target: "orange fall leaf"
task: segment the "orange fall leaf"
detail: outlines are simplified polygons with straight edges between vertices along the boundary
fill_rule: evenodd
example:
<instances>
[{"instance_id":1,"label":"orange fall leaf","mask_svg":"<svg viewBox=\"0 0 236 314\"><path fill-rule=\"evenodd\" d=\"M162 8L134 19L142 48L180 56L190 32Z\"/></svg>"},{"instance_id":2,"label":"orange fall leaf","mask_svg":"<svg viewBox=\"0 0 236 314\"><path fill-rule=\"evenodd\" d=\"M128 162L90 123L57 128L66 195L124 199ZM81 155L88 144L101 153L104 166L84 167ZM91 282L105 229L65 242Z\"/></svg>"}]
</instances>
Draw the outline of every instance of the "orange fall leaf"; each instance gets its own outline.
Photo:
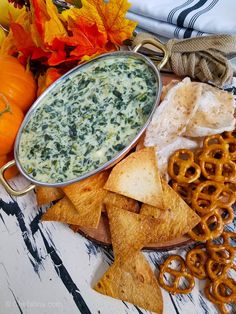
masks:
<instances>
[{"instance_id":1,"label":"orange fall leaf","mask_svg":"<svg viewBox=\"0 0 236 314\"><path fill-rule=\"evenodd\" d=\"M69 16L75 19L81 17L88 23L96 23L100 32L105 32L112 43L116 45L122 45L123 41L132 37L133 32L137 24L136 22L129 20L125 18L126 13L130 6L130 3L126 0L111 0L107 3L102 0L81 0L82 4L82 9L75 8L71 8L62 12L62 16L67 22Z\"/></svg>"},{"instance_id":2,"label":"orange fall leaf","mask_svg":"<svg viewBox=\"0 0 236 314\"><path fill-rule=\"evenodd\" d=\"M19 59L22 63L26 63L30 60L39 60L43 63L50 66L56 66L63 63L68 64L72 61L79 62L85 61L99 54L117 49L126 39L131 38L136 25L136 23L125 18L125 15L130 6L127 0L111 0L107 3L102 0L81 0L82 8L74 7L66 10L59 14L52 0L30 0L30 10L18 21L12 21L11 26L11 30L4 42L0 53L17 54Z\"/></svg>"},{"instance_id":3,"label":"orange fall leaf","mask_svg":"<svg viewBox=\"0 0 236 314\"><path fill-rule=\"evenodd\" d=\"M70 54L71 56L75 56L80 58L84 56L91 56L98 53L103 53L107 51L106 47L107 41L107 37L105 33L100 33L97 26L95 23L91 24L86 23L86 21L82 18L80 18L75 21L71 19L69 21L69 28L74 34L70 37L60 39L69 46L75 47Z\"/></svg>"},{"instance_id":4,"label":"orange fall leaf","mask_svg":"<svg viewBox=\"0 0 236 314\"><path fill-rule=\"evenodd\" d=\"M54 82L62 75L58 69L54 68L48 68L45 74L44 75L40 75L38 79L38 84L37 97L41 95L46 89L47 88Z\"/></svg>"}]
</instances>

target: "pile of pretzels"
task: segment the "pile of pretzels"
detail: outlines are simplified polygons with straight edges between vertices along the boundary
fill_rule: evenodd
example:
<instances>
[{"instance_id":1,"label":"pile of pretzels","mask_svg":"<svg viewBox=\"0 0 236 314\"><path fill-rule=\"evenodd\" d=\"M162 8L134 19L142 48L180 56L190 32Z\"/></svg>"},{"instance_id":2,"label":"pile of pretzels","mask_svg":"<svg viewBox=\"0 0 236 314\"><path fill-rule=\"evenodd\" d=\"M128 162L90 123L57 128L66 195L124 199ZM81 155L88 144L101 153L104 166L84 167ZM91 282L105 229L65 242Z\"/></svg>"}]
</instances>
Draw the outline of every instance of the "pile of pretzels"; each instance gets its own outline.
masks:
<instances>
[{"instance_id":1,"label":"pile of pretzels","mask_svg":"<svg viewBox=\"0 0 236 314\"><path fill-rule=\"evenodd\" d=\"M221 314L230 314L228 304L236 304L236 233L225 230L225 226L234 220L234 212L233 205L236 200L236 130L231 132L225 132L219 135L212 135L205 138L201 149L196 150L195 152L185 149L178 150L170 157L168 165L168 173L171 179L170 183L173 188L200 217L202 221L188 234L194 241L201 242L187 253L186 258L176 255L169 256L165 262L160 266L159 279L160 285L169 292L173 294L179 293L186 294L191 292L195 284L194 277L207 280L204 291L207 298L218 307ZM165 280L169 276L171 280Z\"/></svg>"},{"instance_id":2,"label":"pile of pretzels","mask_svg":"<svg viewBox=\"0 0 236 314\"><path fill-rule=\"evenodd\" d=\"M168 172L171 178L171 184L174 190L181 195L183 199L187 202L189 206L193 208L201 218L201 222L188 234L193 240L203 242L220 236L223 231L225 226L233 221L234 217L234 211L232 207L236 199L236 131L232 132L226 132L220 135L215 135L209 136L204 139L203 147L195 152L185 149L181 149L177 151L170 157L168 165Z\"/></svg>"},{"instance_id":3,"label":"pile of pretzels","mask_svg":"<svg viewBox=\"0 0 236 314\"><path fill-rule=\"evenodd\" d=\"M211 302L218 306L220 313L225 314L229 313L227 305L232 304L236 304L236 284L235 277L236 267L235 263L236 249L235 245L236 233L228 231L224 231L219 238L212 240L208 240L205 245L199 244L188 252L185 260L180 255L170 255L160 267L159 282L164 289L173 294L186 294L191 292L195 284L194 277L201 279L206 279L206 284L204 289L205 295ZM169 275L172 279L167 282L166 277Z\"/></svg>"}]
</instances>

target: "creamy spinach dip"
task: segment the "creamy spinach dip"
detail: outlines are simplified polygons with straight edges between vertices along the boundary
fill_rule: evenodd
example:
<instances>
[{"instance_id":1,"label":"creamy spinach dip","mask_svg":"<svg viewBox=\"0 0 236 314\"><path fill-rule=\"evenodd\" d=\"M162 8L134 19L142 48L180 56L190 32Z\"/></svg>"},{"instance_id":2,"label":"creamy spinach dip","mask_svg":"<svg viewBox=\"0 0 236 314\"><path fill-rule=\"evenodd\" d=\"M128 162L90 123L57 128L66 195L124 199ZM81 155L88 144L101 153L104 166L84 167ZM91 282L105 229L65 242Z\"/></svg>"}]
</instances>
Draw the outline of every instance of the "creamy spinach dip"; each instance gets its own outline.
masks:
<instances>
[{"instance_id":1,"label":"creamy spinach dip","mask_svg":"<svg viewBox=\"0 0 236 314\"><path fill-rule=\"evenodd\" d=\"M74 179L98 168L121 152L136 136L147 120L153 108L156 99L157 83L153 69L142 60L131 56L118 55L114 56L108 56L102 59L95 60L83 66L78 70L66 77L42 99L39 105L23 129L19 143L18 159L22 167L28 175L34 179L43 183L59 183Z\"/></svg>"}]
</instances>

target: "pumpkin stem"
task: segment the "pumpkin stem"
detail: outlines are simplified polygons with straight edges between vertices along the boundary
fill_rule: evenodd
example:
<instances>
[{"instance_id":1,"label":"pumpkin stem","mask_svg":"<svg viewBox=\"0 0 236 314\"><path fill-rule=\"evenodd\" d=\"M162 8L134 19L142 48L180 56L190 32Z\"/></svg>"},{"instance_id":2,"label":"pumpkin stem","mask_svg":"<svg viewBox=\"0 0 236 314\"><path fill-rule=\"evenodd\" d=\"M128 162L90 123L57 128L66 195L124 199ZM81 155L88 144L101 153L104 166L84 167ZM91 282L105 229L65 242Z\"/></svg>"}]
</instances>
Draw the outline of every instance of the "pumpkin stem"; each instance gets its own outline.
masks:
<instances>
[{"instance_id":1,"label":"pumpkin stem","mask_svg":"<svg viewBox=\"0 0 236 314\"><path fill-rule=\"evenodd\" d=\"M5 95L1 93L0 94L1 99L2 97L4 104L5 102L5 107L2 112L1 110L0 113L0 118L4 113L9 112L11 113L11 108L8 100L6 96L5 98Z\"/></svg>"}]
</instances>

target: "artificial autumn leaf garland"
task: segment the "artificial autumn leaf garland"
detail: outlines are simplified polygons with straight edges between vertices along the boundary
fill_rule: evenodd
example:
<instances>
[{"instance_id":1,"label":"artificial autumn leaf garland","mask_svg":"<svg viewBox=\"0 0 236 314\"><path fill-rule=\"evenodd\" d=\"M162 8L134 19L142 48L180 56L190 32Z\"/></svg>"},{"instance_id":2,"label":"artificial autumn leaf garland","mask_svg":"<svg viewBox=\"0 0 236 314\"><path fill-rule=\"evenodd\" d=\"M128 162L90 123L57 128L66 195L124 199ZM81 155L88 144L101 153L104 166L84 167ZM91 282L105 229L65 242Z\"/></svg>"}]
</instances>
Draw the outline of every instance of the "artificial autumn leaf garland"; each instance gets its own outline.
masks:
<instances>
[{"instance_id":1,"label":"artificial autumn leaf garland","mask_svg":"<svg viewBox=\"0 0 236 314\"><path fill-rule=\"evenodd\" d=\"M22 64L32 67L37 77L39 76L39 89L38 94L42 92L47 86L53 82L53 78L57 78L75 65L103 53L116 50L122 45L125 40L130 39L137 24L125 18L126 13L130 6L127 0L111 0L107 3L102 0L81 0L81 8L74 6L64 10L60 14L57 7L52 0L31 0L23 1L18 0L13 2L17 6L27 5L28 9L22 11L19 17L10 23L10 32L3 42L0 49L0 55L4 55L9 54L17 57ZM75 1L68 1L69 4ZM50 75L49 79L46 75Z\"/></svg>"}]
</instances>

